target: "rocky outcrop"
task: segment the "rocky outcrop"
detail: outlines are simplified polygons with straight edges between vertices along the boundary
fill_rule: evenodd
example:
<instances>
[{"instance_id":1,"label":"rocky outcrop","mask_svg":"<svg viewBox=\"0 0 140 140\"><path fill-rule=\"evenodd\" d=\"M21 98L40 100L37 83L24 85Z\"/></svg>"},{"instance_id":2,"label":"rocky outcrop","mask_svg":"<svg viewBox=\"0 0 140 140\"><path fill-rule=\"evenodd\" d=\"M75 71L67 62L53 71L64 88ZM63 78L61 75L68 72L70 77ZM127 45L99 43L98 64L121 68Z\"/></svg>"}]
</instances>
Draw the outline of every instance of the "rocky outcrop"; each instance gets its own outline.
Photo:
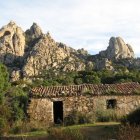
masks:
<instances>
[{"instance_id":1,"label":"rocky outcrop","mask_svg":"<svg viewBox=\"0 0 140 140\"><path fill-rule=\"evenodd\" d=\"M66 44L55 42L54 40L51 36L49 32L47 34L43 34L43 33L40 27L35 23L26 31L24 33L21 28L16 25L12 20L9 24L0 29L0 61L5 64L6 64L9 70L10 74L11 81L16 81L20 79L21 78L27 78L38 77L48 70L53 70L58 72L61 71L79 71L84 70L87 68L93 69L93 63L87 60L88 52L83 49L76 50L65 45Z\"/></svg>"},{"instance_id":2,"label":"rocky outcrop","mask_svg":"<svg viewBox=\"0 0 140 140\"><path fill-rule=\"evenodd\" d=\"M100 70L104 69L111 70L111 71L114 70L113 65L112 67L112 62L106 58L104 59L98 60L97 58L96 62L95 69Z\"/></svg>"},{"instance_id":3,"label":"rocky outcrop","mask_svg":"<svg viewBox=\"0 0 140 140\"><path fill-rule=\"evenodd\" d=\"M98 54L102 57L104 57L110 59L119 59L130 58L134 58L134 52L132 48L129 44L125 44L125 43L121 37L118 37L114 38L116 37L111 37L109 43L109 45L107 49L108 50L102 51Z\"/></svg>"},{"instance_id":4,"label":"rocky outcrop","mask_svg":"<svg viewBox=\"0 0 140 140\"><path fill-rule=\"evenodd\" d=\"M10 81L13 82L20 80L21 76L21 70L19 69L15 69L17 70L13 70L11 73L10 77Z\"/></svg>"},{"instance_id":5,"label":"rocky outcrop","mask_svg":"<svg viewBox=\"0 0 140 140\"><path fill-rule=\"evenodd\" d=\"M43 35L43 33L40 27L35 23L33 23L33 25L29 28L31 29L26 30L25 33L26 46L25 49L25 57L24 55L25 58L28 57L28 56L30 52L34 46L39 40Z\"/></svg>"},{"instance_id":6,"label":"rocky outcrop","mask_svg":"<svg viewBox=\"0 0 140 140\"><path fill-rule=\"evenodd\" d=\"M38 23L33 23L33 25L29 28L31 29L29 29L25 32L27 36L28 35L31 36L29 37L33 39L38 38L42 35L43 35L43 33L41 29L37 24Z\"/></svg>"},{"instance_id":7,"label":"rocky outcrop","mask_svg":"<svg viewBox=\"0 0 140 140\"><path fill-rule=\"evenodd\" d=\"M99 54L95 55L91 56L93 57L90 56L90 60L91 60L95 63L94 66L95 64L95 69L99 70L106 69L110 70L114 70L113 66L112 64L116 62L121 61L125 59L126 59L125 62L128 61L122 66L126 66L127 63L128 68L131 64L128 62L133 61L134 57L134 52L131 46L130 45L125 43L121 37L111 37L109 41L109 45L106 50L99 52Z\"/></svg>"},{"instance_id":8,"label":"rocky outcrop","mask_svg":"<svg viewBox=\"0 0 140 140\"><path fill-rule=\"evenodd\" d=\"M35 22L29 29L24 32L21 28L17 26L15 22L11 21L10 23L0 29L0 61L7 66L10 73L11 81L16 81L22 78L31 79L36 77L38 78L43 75L46 71L50 71L52 70L56 72L57 75L60 72L78 71L89 70L93 70L93 68L98 69L96 70L105 69L114 70L112 63L113 60L119 60L127 58L132 59L123 65L132 67L133 61L136 66L140 61L132 60L134 57L134 53L132 48L129 44L125 44L122 38L118 37L117 38L113 37L109 40L109 45L105 51L102 51L98 54L93 56L89 55L87 51L83 49L76 50L62 43L55 42L55 40L51 37L50 33L44 34L39 26Z\"/></svg>"},{"instance_id":9,"label":"rocky outcrop","mask_svg":"<svg viewBox=\"0 0 140 140\"><path fill-rule=\"evenodd\" d=\"M0 29L0 61L5 64L8 65L14 65L14 63L18 63L19 62L20 64L21 58L22 58L24 54L25 40L24 33L21 28L16 25L12 20L9 24Z\"/></svg>"},{"instance_id":10,"label":"rocky outcrop","mask_svg":"<svg viewBox=\"0 0 140 140\"><path fill-rule=\"evenodd\" d=\"M61 71L78 71L85 70L86 66L85 57L86 59L87 54L84 53L84 54L77 51L76 50L66 46L65 44L55 42L52 38L49 33L47 35L43 35L39 41L35 45L30 53L29 57L28 57L24 66L22 70L23 72L24 77L32 77L40 75L44 72L50 69Z\"/></svg>"}]
</instances>

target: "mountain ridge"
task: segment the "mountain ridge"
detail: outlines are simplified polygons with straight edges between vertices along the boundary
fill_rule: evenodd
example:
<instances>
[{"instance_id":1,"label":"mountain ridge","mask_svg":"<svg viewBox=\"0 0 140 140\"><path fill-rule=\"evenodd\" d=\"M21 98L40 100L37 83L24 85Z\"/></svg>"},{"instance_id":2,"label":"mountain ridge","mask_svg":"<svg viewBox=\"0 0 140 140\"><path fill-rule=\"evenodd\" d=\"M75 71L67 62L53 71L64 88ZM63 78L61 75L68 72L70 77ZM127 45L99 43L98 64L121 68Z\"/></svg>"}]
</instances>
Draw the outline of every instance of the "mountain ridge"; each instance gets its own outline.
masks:
<instances>
[{"instance_id":1,"label":"mountain ridge","mask_svg":"<svg viewBox=\"0 0 140 140\"><path fill-rule=\"evenodd\" d=\"M134 52L131 46L125 43L121 37L110 37L109 45L106 50L100 52L96 55L89 54L86 50L82 49L77 50L70 47L60 42L56 42L51 36L50 33L44 34L41 28L35 23L28 29L24 32L21 27L18 27L15 22L11 21L11 22L4 26L0 30L0 61L8 67L10 74L11 81L17 81L20 79L32 79L41 75L46 71L51 70L55 71L57 75L61 70L61 72L80 71L97 69L98 70L105 69L114 70L114 67L112 65L112 61L124 59L129 59L133 61L134 59Z\"/></svg>"}]
</instances>

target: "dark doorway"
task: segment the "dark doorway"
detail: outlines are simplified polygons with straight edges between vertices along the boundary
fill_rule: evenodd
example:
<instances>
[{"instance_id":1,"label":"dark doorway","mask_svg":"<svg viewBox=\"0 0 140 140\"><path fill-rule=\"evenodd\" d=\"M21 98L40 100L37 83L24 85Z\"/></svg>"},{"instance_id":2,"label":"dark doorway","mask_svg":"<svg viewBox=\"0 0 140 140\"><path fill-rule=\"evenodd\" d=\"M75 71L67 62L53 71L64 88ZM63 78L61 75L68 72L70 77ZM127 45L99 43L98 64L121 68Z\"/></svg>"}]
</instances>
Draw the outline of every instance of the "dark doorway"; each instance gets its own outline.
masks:
<instances>
[{"instance_id":1,"label":"dark doorway","mask_svg":"<svg viewBox=\"0 0 140 140\"><path fill-rule=\"evenodd\" d=\"M63 102L61 101L56 101L54 102L53 103L53 108L54 122L55 124L59 124L63 122Z\"/></svg>"}]
</instances>

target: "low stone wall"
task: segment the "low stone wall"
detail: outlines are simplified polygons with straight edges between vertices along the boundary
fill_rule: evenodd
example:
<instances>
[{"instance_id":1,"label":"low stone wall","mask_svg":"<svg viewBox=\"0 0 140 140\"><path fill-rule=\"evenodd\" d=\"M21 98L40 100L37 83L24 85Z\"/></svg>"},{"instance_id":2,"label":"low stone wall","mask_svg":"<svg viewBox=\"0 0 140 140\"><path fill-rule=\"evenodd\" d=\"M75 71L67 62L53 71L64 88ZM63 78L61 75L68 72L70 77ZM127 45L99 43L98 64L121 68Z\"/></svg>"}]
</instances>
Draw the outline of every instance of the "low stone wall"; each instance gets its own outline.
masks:
<instances>
[{"instance_id":1,"label":"low stone wall","mask_svg":"<svg viewBox=\"0 0 140 140\"><path fill-rule=\"evenodd\" d=\"M140 107L140 96L136 95L130 96L114 96L116 95L108 96L92 96L88 95L90 96L69 97L54 98L48 99L50 98L36 99L32 98L30 103L29 105L28 112L31 121L38 121L46 125L51 125L54 123L53 108L53 102L56 101L62 101L63 103L63 115L64 119L66 117L74 111L80 112L86 115L91 115L91 114L95 115L95 112L99 111L103 111L107 110L107 100L116 99L117 102L116 103L115 112L121 115L124 115L129 113L139 107Z\"/></svg>"}]
</instances>

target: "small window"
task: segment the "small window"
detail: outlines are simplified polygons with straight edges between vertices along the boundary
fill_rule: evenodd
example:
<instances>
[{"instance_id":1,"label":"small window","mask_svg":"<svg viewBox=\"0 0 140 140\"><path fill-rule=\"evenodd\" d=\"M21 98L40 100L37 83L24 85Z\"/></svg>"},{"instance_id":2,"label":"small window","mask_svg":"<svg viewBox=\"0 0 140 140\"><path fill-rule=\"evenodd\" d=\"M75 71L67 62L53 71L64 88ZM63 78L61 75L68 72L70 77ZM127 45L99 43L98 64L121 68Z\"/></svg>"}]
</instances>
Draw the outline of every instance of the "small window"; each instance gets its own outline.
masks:
<instances>
[{"instance_id":1,"label":"small window","mask_svg":"<svg viewBox=\"0 0 140 140\"><path fill-rule=\"evenodd\" d=\"M116 107L117 102L116 99L109 99L111 100L107 100L107 109L115 109Z\"/></svg>"}]
</instances>

